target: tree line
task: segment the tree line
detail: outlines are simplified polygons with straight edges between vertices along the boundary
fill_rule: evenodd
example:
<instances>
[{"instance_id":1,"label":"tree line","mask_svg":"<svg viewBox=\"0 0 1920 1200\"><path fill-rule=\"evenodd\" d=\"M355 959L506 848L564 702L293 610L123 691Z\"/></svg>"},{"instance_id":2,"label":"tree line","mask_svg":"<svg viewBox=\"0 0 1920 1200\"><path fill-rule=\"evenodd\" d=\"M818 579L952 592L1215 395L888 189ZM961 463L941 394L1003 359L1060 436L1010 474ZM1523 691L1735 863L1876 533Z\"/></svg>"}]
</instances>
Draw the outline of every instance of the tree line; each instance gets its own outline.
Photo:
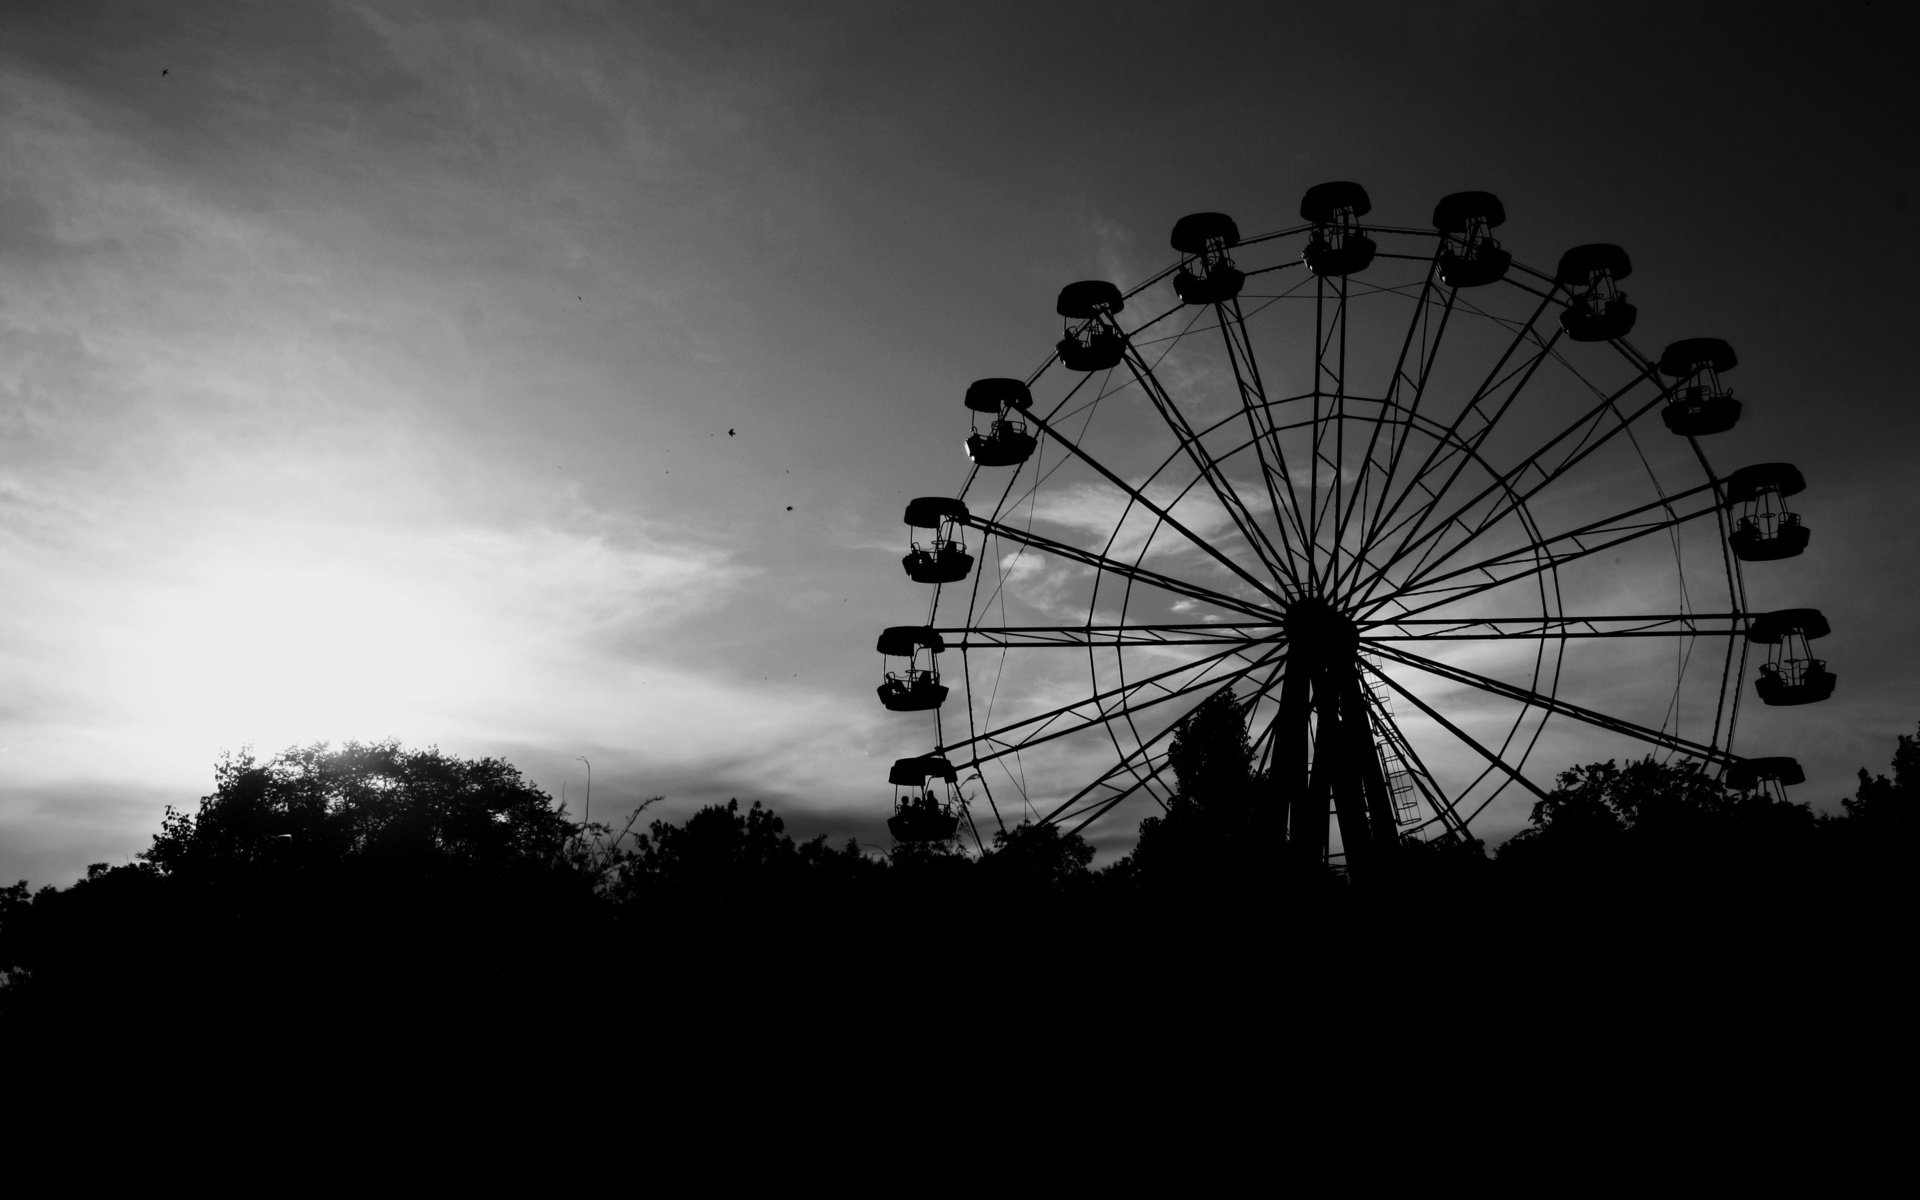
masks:
<instances>
[{"instance_id":1,"label":"tree line","mask_svg":"<svg viewBox=\"0 0 1920 1200\"><path fill-rule=\"evenodd\" d=\"M1687 763L1594 763L1565 772L1520 833L1491 853L1477 841L1409 839L1399 847L1390 880L1373 889L1351 889L1337 873L1291 868L1234 699L1223 693L1191 713L1170 744L1177 791L1164 813L1145 820L1130 854L1096 871L1088 842L1048 824L997 831L987 854L965 854L957 844L896 843L889 852L788 836L781 817L757 803L707 806L677 824L637 810L623 828L581 825L509 763L381 743L299 747L263 760L244 752L217 764L214 790L191 812L169 808L151 845L128 865L97 864L72 886L0 889L0 1016L81 1022L138 998L171 1011L244 1013L263 1022L404 1008L497 1017L561 997L674 987L679 997L716 999L744 987L944 985L957 965L1009 974L1179 950L1265 963L1313 947L1389 946L1392 954L1457 943L1474 953L1637 930L1672 941L1688 920L1767 935L1811 921L1860 922L1905 911L1913 898L1907 856L1920 806L1920 738L1900 736L1889 776L1867 773L1835 817L1762 793L1737 793Z\"/></svg>"}]
</instances>

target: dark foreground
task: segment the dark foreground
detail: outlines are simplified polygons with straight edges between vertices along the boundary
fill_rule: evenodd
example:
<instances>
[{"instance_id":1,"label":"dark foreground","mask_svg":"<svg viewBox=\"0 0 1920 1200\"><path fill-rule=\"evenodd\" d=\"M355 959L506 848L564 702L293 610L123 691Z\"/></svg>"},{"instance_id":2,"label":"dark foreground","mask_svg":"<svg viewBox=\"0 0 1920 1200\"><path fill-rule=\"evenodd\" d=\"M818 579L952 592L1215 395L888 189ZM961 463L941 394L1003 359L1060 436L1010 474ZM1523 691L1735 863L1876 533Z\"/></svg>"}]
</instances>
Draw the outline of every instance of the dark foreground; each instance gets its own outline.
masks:
<instances>
[{"instance_id":1,"label":"dark foreground","mask_svg":"<svg viewBox=\"0 0 1920 1200\"><path fill-rule=\"evenodd\" d=\"M1328 873L1288 874L1285 854L1244 795L1184 796L1122 863L1093 872L1084 842L1027 826L1001 837L984 858L937 846L897 845L889 855L790 839L770 811L729 805L639 833L580 829L504 762L473 763L385 746L291 752L269 763L228 762L196 814L173 813L143 860L32 894L23 883L0 893L0 1018L14 1037L148 1051L157 1045L314 1046L372 1037L424 1045L592 1045L612 1036L664 1061L773 1048L942 1055L961 1045L1125 1047L1146 1038L1311 1052L1460 1053L1489 1035L1565 1034L1575 1012L1688 1028L1688 1023L1849 1021L1895 994L1912 941L1915 748L1903 738L1893 780L1865 778L1845 817L1825 820L1777 798L1730 795L1682 769L1639 764L1572 771L1528 832L1491 856L1475 843L1405 844L1386 876L1356 883Z\"/></svg>"}]
</instances>

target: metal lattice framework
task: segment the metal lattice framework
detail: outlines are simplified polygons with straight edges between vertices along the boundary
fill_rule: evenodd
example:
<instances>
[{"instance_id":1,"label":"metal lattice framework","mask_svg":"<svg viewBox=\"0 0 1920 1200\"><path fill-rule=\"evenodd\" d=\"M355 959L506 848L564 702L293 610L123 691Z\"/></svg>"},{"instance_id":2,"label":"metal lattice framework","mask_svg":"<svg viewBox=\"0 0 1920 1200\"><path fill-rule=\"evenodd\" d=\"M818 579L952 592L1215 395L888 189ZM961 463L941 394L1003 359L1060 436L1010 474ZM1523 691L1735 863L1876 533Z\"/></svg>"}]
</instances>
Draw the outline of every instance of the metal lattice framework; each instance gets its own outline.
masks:
<instances>
[{"instance_id":1,"label":"metal lattice framework","mask_svg":"<svg viewBox=\"0 0 1920 1200\"><path fill-rule=\"evenodd\" d=\"M1181 261L1123 294L1105 284L1076 284L1061 296L1061 349L1024 380L982 380L967 406L997 419L968 443L976 464L955 500L936 500L948 538L979 553L934 582L927 620L952 697L933 708L936 748L1002 826L1027 818L1117 837L1172 798L1168 748L1178 721L1208 696L1232 687L1296 852L1361 870L1400 837L1458 836L1489 810L1515 818L1571 763L1618 752L1690 756L1721 772L1740 761L1732 750L1750 627L1727 490L1678 407L1687 397L1732 402L1625 340L1633 313L1612 285L1628 268L1617 247L1581 247L1550 275L1511 261L1491 238L1499 203L1492 203L1491 223L1437 216L1435 230L1357 224L1355 209L1242 241L1226 217L1198 213L1175 230Z\"/></svg>"}]
</instances>

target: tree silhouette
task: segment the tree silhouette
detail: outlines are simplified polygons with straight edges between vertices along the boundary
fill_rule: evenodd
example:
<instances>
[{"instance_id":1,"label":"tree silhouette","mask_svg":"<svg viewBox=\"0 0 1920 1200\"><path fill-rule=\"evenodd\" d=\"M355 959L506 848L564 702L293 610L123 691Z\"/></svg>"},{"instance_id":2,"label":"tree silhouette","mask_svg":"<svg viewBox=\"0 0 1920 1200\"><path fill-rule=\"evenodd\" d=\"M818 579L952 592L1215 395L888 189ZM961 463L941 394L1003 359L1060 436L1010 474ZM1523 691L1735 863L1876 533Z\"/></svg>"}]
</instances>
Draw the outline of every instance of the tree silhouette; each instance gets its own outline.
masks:
<instances>
[{"instance_id":1,"label":"tree silhouette","mask_svg":"<svg viewBox=\"0 0 1920 1200\"><path fill-rule=\"evenodd\" d=\"M1762 792L1740 793L1711 777L1697 761L1661 763L1649 758L1622 765L1612 761L1575 767L1562 774L1554 791L1533 806L1529 827L1501 846L1497 860L1504 873L1521 885L1608 903L1670 901L1679 893L1747 893L1759 887L1775 890L1805 881L1815 866L1816 819L1807 807Z\"/></svg>"},{"instance_id":2,"label":"tree silhouette","mask_svg":"<svg viewBox=\"0 0 1920 1200\"><path fill-rule=\"evenodd\" d=\"M1858 772L1859 785L1854 797L1843 799L1842 804L1849 820L1858 822L1861 832L1896 838L1910 838L1920 817L1920 736L1899 735L1892 762L1893 776L1873 776L1863 767Z\"/></svg>"},{"instance_id":3,"label":"tree silhouette","mask_svg":"<svg viewBox=\"0 0 1920 1200\"><path fill-rule=\"evenodd\" d=\"M1835 903L1845 904L1855 920L1870 925L1881 923L1904 925L1915 899L1917 876L1912 865L1916 842L1920 840L1920 737L1899 735L1891 764L1893 776L1871 774L1862 767L1855 796L1841 800L1845 818L1827 823L1827 885Z\"/></svg>"},{"instance_id":4,"label":"tree silhouette","mask_svg":"<svg viewBox=\"0 0 1920 1200\"><path fill-rule=\"evenodd\" d=\"M1092 877L1090 866L1096 850L1079 835L1062 831L1057 825L1022 822L1011 830L996 830L993 840L994 850L982 861L982 867L999 890L1018 893L1029 898L1068 894L1084 887Z\"/></svg>"},{"instance_id":5,"label":"tree silhouette","mask_svg":"<svg viewBox=\"0 0 1920 1200\"><path fill-rule=\"evenodd\" d=\"M756 891L793 872L797 860L793 841L785 833L782 819L756 802L742 815L736 798L723 807L716 805L699 809L680 827L656 819L625 861L624 871L631 884L693 891L710 900L734 897L749 889Z\"/></svg>"},{"instance_id":6,"label":"tree silhouette","mask_svg":"<svg viewBox=\"0 0 1920 1200\"><path fill-rule=\"evenodd\" d=\"M455 1011L499 1011L569 975L578 943L595 935L594 873L580 832L547 796L499 759L466 760L431 749L412 752L391 741L294 748L263 762L246 751L216 765L214 791L191 813L169 808L152 845L133 866L94 870L70 890L35 896L27 912L9 895L3 935L10 970L23 978L8 1003L76 1019L128 994L231 1016L354 1011L378 995Z\"/></svg>"},{"instance_id":7,"label":"tree silhouette","mask_svg":"<svg viewBox=\"0 0 1920 1200\"><path fill-rule=\"evenodd\" d=\"M1182 720L1169 745L1168 760L1178 786L1163 815L1143 819L1134 851L1116 868L1118 876L1149 890L1196 896L1264 887L1281 868L1283 835L1262 776L1256 774L1242 706L1230 690L1224 689L1207 698Z\"/></svg>"},{"instance_id":8,"label":"tree silhouette","mask_svg":"<svg viewBox=\"0 0 1920 1200\"><path fill-rule=\"evenodd\" d=\"M215 767L216 788L192 814L168 808L160 834L140 857L167 876L202 879L265 871L282 877L354 867L368 873L418 874L449 869L496 876L565 870L579 831L544 792L528 783L516 768L500 759L465 760L432 749L410 752L392 740L375 743L350 742L336 750L323 743L287 750L262 764L249 751L227 756Z\"/></svg>"},{"instance_id":9,"label":"tree silhouette","mask_svg":"<svg viewBox=\"0 0 1920 1200\"><path fill-rule=\"evenodd\" d=\"M744 812L734 798L724 806L704 806L679 826L656 819L627 852L617 855L616 897L626 903L645 903L667 896L694 903L732 907L762 904L772 895L837 890L879 874L884 868L866 857L852 840L836 851L823 836L799 846L786 833L783 819L756 801Z\"/></svg>"},{"instance_id":10,"label":"tree silhouette","mask_svg":"<svg viewBox=\"0 0 1920 1200\"><path fill-rule=\"evenodd\" d=\"M1024 824L995 835L993 852L977 860L950 844L904 844L883 858L819 838L797 845L773 811L732 801L594 848L550 798L500 759L469 760L389 742L294 748L263 762L249 753L226 756L195 812L169 810L151 847L132 865L96 864L70 888L0 888L0 1011L40 1024L107 1022L131 997L149 1014L266 1037L295 1026L431 1013L435 1029L484 1028L577 996L668 997L679 1009L744 1015L764 995L829 1016L839 995L933 995L948 987L962 945L970 969L1025 981L1105 963L1261 963L1246 950L1279 928L1292 952L1370 966L1417 962L1432 972L1515 967L1554 948L1568 971L1588 971L1596 947L1630 970L1655 947L1679 970L1707 949L1757 962L1786 952L1879 962L1911 908L1911 834L1920 788L1920 737L1900 737L1889 777L1864 772L1843 817L1816 819L1805 806L1724 786L1695 764L1609 761L1569 769L1491 863L1477 841L1406 843L1389 887L1277 893L1287 861L1235 698L1224 692L1203 703L1175 732L1168 752L1177 789L1165 814L1145 822L1132 855L1095 873L1092 846L1055 826ZM1436 917L1457 936L1435 938L1425 918ZM1166 986L1185 989L1191 976L1173 969Z\"/></svg>"}]
</instances>

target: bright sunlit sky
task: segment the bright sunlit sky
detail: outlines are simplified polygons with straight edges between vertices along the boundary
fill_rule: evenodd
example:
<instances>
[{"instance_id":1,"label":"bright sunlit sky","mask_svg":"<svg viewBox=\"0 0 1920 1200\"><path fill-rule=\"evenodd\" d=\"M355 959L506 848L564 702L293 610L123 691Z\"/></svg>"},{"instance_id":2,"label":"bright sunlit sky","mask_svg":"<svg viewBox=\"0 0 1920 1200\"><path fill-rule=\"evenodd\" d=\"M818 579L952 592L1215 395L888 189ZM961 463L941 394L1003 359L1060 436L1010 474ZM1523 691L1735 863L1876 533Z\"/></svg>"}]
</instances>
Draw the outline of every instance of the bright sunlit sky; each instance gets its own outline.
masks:
<instances>
[{"instance_id":1,"label":"bright sunlit sky","mask_svg":"<svg viewBox=\"0 0 1920 1200\"><path fill-rule=\"evenodd\" d=\"M1827 811L1920 720L1913 372L1916 95L1903 5L1743 6L1468 4L46 3L0 9L0 879L55 883L143 848L167 805L192 806L222 751L371 737L509 760L578 812L589 758L596 819L664 794L668 816L731 796L773 804L794 832L885 841L887 763L927 741L875 704L877 629L924 618L924 593L899 572L904 501L961 483L968 380L1031 371L1059 336L1052 300L1065 281L1165 266L1167 229L1184 212L1220 208L1251 232L1294 223L1301 191L1325 179L1362 181L1382 223L1422 226L1440 194L1478 187L1505 200L1504 245L1540 268L1576 242L1618 241L1632 254L1640 347L1706 334L1735 344L1746 419L1712 446L1717 465L1788 459L1804 470L1811 551L1747 576L1754 606L1824 609L1837 696L1763 727L1809 770L1797 797Z\"/></svg>"}]
</instances>

